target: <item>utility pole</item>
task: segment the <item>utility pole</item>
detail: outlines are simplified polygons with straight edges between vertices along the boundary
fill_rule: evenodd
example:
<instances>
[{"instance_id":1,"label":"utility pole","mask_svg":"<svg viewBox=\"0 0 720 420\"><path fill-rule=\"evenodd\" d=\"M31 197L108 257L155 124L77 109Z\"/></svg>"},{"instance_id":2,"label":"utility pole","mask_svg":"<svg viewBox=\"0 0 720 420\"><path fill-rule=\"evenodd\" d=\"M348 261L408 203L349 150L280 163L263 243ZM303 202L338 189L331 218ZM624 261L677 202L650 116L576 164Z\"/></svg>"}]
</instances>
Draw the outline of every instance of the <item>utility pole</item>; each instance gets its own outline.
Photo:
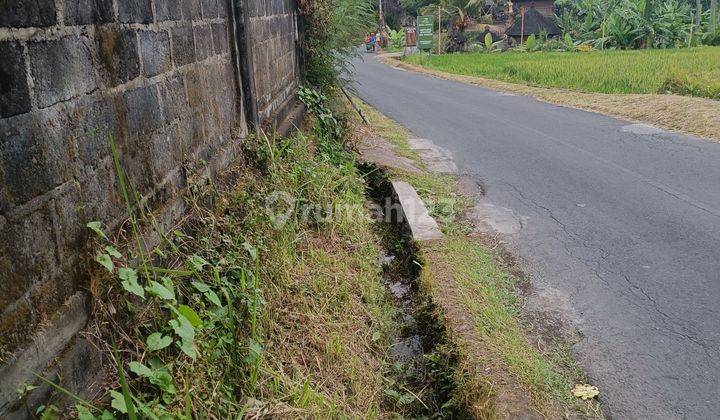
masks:
<instances>
[{"instance_id":1,"label":"utility pole","mask_svg":"<svg viewBox=\"0 0 720 420\"><path fill-rule=\"evenodd\" d=\"M441 28L441 10L442 6L440 1L438 4L438 43L437 47L439 56L441 53L441 35L442 37Z\"/></svg>"},{"instance_id":2,"label":"utility pole","mask_svg":"<svg viewBox=\"0 0 720 420\"><path fill-rule=\"evenodd\" d=\"M379 10L380 30L382 32L383 32L386 24L385 23L384 13L383 8L382 0L379 0L378 10Z\"/></svg>"},{"instance_id":3,"label":"utility pole","mask_svg":"<svg viewBox=\"0 0 720 420\"><path fill-rule=\"evenodd\" d=\"M521 34L520 45L523 45L524 41L524 23L525 15L526 9L525 11L525 6L521 6L520 10L521 18Z\"/></svg>"},{"instance_id":4,"label":"utility pole","mask_svg":"<svg viewBox=\"0 0 720 420\"><path fill-rule=\"evenodd\" d=\"M384 14L382 0L378 0L379 18L379 25L380 27L378 32L378 36L381 46L385 47L385 42L387 38L386 28L386 24Z\"/></svg>"}]
</instances>

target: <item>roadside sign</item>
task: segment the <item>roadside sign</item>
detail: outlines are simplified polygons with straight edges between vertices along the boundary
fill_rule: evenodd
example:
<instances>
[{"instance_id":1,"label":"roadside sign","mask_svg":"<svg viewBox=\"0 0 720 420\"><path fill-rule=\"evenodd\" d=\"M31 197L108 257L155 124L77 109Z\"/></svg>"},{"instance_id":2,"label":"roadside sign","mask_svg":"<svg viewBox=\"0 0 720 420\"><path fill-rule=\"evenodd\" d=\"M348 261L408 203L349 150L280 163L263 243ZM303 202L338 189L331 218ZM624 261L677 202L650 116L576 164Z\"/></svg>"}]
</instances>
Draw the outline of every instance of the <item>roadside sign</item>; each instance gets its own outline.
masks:
<instances>
[{"instance_id":1,"label":"roadside sign","mask_svg":"<svg viewBox=\"0 0 720 420\"><path fill-rule=\"evenodd\" d=\"M408 47L416 47L418 42L417 35L417 29L414 25L409 27L405 27L405 46Z\"/></svg>"},{"instance_id":2,"label":"roadside sign","mask_svg":"<svg viewBox=\"0 0 720 420\"><path fill-rule=\"evenodd\" d=\"M417 22L418 30L418 45L419 49L424 50L432 50L434 41L433 39L434 31L434 16L431 15L427 16L418 16Z\"/></svg>"}]
</instances>

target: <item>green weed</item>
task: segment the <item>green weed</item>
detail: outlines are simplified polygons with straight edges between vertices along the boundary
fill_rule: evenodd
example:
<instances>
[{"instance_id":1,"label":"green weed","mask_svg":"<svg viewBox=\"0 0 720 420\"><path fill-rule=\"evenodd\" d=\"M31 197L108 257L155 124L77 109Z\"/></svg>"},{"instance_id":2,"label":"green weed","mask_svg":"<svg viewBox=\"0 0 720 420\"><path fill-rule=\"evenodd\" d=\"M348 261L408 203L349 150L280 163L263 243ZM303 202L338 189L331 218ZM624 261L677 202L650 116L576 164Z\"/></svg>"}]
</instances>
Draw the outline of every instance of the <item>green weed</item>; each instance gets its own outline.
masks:
<instances>
[{"instance_id":1,"label":"green weed","mask_svg":"<svg viewBox=\"0 0 720 420\"><path fill-rule=\"evenodd\" d=\"M120 390L111 392L111 408L128 416L135 410L140 418L206 416L230 418L246 415L281 415L361 417L367 413L380 413L386 340L372 340L376 333L391 337L392 307L380 282L379 247L365 213L351 217L326 217L324 210L306 217L301 206L311 204L322 210L345 206L364 209L364 182L355 169L355 160L343 144L343 125L323 103L327 99L320 96L315 110L326 115L311 119L312 133L278 139L261 133L244 141L245 154L251 158L249 167L232 169L230 181L218 186L202 180L190 186L188 200L194 213L182 228L169 233L156 249L145 250L138 234L145 226L157 227L152 214L146 210L122 168L119 154L110 141L129 219L130 244L109 235L98 221L87 225L95 235L97 300L103 303L96 323L112 330L111 336L121 338L116 358ZM287 220L275 219L266 199L278 191L293 196ZM81 403L82 418L113 415Z\"/></svg>"}]
</instances>

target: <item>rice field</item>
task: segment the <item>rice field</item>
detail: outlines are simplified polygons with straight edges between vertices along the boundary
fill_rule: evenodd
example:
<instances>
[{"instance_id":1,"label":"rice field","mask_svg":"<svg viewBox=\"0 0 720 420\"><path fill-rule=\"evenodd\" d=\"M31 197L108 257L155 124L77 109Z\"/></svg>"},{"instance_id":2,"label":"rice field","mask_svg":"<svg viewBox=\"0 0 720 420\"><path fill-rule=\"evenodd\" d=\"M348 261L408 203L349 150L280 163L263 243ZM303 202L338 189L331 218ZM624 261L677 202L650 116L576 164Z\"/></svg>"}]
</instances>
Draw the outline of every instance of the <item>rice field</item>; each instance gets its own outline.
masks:
<instances>
[{"instance_id":1,"label":"rice field","mask_svg":"<svg viewBox=\"0 0 720 420\"><path fill-rule=\"evenodd\" d=\"M418 54L407 57L406 61L432 69L462 75L483 77L538 86L561 88L584 92L615 93L668 93L709 98L720 100L720 47L698 47L681 49L625 50L578 52L539 52L471 53L439 55Z\"/></svg>"}]
</instances>

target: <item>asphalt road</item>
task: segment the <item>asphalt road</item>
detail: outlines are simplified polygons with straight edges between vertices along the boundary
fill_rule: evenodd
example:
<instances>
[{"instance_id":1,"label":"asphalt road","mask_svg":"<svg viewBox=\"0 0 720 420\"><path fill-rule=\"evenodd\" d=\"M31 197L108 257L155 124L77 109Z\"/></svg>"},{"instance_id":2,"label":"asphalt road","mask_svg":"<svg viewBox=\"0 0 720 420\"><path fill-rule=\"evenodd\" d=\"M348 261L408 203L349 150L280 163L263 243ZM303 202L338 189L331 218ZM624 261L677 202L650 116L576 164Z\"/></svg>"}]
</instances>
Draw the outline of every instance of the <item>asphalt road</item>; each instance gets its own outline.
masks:
<instances>
[{"instance_id":1,"label":"asphalt road","mask_svg":"<svg viewBox=\"0 0 720 420\"><path fill-rule=\"evenodd\" d=\"M380 111L407 127L419 138L427 138L452 152L461 173L484 187L486 194L481 200L491 217L515 220L517 229L504 230L506 239L534 286L551 302L569 314L582 335L575 351L593 383L599 387L609 415L615 418L688 418L707 419L720 417L720 181L720 144L667 132L643 134L624 121L592 113L546 104L526 96L516 96L391 68L366 53L364 61L356 61L357 94Z\"/></svg>"}]
</instances>

